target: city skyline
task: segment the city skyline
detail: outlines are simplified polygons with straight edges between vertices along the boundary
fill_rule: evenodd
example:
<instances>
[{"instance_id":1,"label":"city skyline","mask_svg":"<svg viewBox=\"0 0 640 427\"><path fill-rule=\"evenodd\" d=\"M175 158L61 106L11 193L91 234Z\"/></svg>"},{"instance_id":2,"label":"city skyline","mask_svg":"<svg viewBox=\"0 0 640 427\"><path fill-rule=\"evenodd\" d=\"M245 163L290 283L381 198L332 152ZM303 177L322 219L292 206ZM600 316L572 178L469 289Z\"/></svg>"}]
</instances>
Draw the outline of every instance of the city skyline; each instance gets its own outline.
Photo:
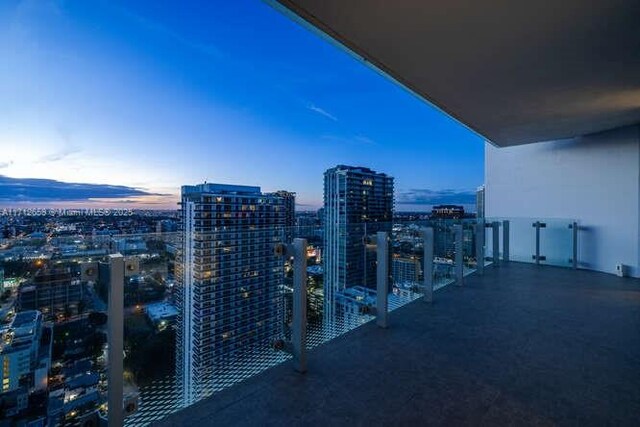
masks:
<instances>
[{"instance_id":1,"label":"city skyline","mask_svg":"<svg viewBox=\"0 0 640 427\"><path fill-rule=\"evenodd\" d=\"M475 188L482 183L484 145L482 139L308 30L297 25L263 2L246 0L233 5L200 6L180 11L152 3L131 6L124 2L72 3L13 1L0 5L0 51L7 60L0 70L0 88L6 95L0 106L0 141L3 153L0 163L0 206L62 205L66 207L114 206L135 208L176 209L181 185L209 181L261 186L266 192L287 189L298 193L298 210L316 209L322 206L322 171L339 164L369 167L397 177L396 210L427 210L429 205L449 202L474 205ZM41 191L16 198L16 189L33 188L33 178L48 180L37 182ZM83 183L85 194L76 194L78 186L66 183Z\"/></svg>"}]
</instances>

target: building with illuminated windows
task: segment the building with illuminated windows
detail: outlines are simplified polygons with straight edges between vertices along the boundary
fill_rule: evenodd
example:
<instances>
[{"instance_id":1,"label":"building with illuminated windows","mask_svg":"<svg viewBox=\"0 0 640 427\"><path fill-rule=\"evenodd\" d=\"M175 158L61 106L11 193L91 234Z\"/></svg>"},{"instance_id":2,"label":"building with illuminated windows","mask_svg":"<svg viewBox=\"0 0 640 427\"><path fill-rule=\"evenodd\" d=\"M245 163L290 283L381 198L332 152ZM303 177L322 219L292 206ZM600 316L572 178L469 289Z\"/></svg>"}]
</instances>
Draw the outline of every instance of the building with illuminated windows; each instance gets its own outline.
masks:
<instances>
[{"instance_id":1,"label":"building with illuminated windows","mask_svg":"<svg viewBox=\"0 0 640 427\"><path fill-rule=\"evenodd\" d=\"M376 268L375 235L377 231L390 231L394 204L393 196L394 186L394 178L385 174L376 172L368 168L339 165L326 171L324 175L324 284L326 315L331 316L331 309L337 293L349 287L360 286L371 289L376 288Z\"/></svg>"},{"instance_id":2,"label":"building with illuminated windows","mask_svg":"<svg viewBox=\"0 0 640 427\"><path fill-rule=\"evenodd\" d=\"M282 334L284 314L282 293L284 262L274 251L275 244L286 240L285 227L293 217L289 211L294 205L292 193L262 193L260 187L204 183L199 185L182 187L180 221L182 241L177 255L176 278L178 288L177 345L176 370L181 396L186 404L212 393L213 372L220 364L239 357L255 348L267 345Z\"/></svg>"},{"instance_id":3,"label":"building with illuminated windows","mask_svg":"<svg viewBox=\"0 0 640 427\"><path fill-rule=\"evenodd\" d=\"M52 328L43 323L43 316L39 311L31 310L17 313L9 326L0 331L0 366L2 377L2 382L0 392L0 406L3 410L3 417L8 419L18 416L27 409L30 394L40 391L46 391L48 383L48 373L51 362Z\"/></svg>"}]
</instances>

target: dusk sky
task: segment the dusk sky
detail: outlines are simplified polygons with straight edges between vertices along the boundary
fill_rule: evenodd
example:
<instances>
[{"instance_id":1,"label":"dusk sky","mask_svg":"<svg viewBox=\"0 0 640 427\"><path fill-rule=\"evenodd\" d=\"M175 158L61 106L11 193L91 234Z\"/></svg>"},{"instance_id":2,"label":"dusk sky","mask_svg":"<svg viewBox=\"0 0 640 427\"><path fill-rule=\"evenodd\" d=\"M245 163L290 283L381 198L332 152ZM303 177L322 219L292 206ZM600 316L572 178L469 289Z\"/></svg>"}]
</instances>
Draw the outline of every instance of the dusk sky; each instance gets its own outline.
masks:
<instances>
[{"instance_id":1,"label":"dusk sky","mask_svg":"<svg viewBox=\"0 0 640 427\"><path fill-rule=\"evenodd\" d=\"M283 189L298 192L298 209L317 209L322 203L322 171L339 164L366 166L395 177L398 210L419 210L430 204L445 202L473 203L474 189L483 182L483 139L316 34L298 24L260 0L211 1L182 3L158 1L92 1L2 0L0 4L0 206L14 206L30 203L65 205L126 205L130 207L175 208L181 185L206 181L261 186L264 191Z\"/></svg>"}]
</instances>

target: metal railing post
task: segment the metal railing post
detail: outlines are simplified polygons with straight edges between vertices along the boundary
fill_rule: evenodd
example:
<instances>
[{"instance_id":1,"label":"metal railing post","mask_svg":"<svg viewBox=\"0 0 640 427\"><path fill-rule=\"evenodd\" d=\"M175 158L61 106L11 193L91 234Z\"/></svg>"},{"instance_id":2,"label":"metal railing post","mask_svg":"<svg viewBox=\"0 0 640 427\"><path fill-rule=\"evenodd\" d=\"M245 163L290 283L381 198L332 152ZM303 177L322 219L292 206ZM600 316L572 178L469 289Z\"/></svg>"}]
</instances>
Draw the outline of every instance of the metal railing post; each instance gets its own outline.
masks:
<instances>
[{"instance_id":1,"label":"metal railing post","mask_svg":"<svg viewBox=\"0 0 640 427\"><path fill-rule=\"evenodd\" d=\"M293 276L293 296L292 319L292 348L294 368L297 372L303 373L307 371L307 348L306 343L307 321L307 259L306 254L307 240L302 238L294 238L293 243L294 269Z\"/></svg>"},{"instance_id":2,"label":"metal railing post","mask_svg":"<svg viewBox=\"0 0 640 427\"><path fill-rule=\"evenodd\" d=\"M578 265L578 226L577 222L572 222L569 226L572 230L572 257L570 261L573 269L577 269Z\"/></svg>"},{"instance_id":3,"label":"metal railing post","mask_svg":"<svg viewBox=\"0 0 640 427\"><path fill-rule=\"evenodd\" d=\"M497 220L492 223L492 235L493 255L492 253L493 259L493 264L495 267L499 266L500 261L499 244L499 232L500 224Z\"/></svg>"},{"instance_id":4,"label":"metal railing post","mask_svg":"<svg viewBox=\"0 0 640 427\"><path fill-rule=\"evenodd\" d=\"M535 254L534 259L536 264L539 265L540 263L540 223L541 222L537 221L532 225L535 227Z\"/></svg>"},{"instance_id":5,"label":"metal railing post","mask_svg":"<svg viewBox=\"0 0 640 427\"><path fill-rule=\"evenodd\" d=\"M510 224L509 220L503 220L502 223L503 250L503 255L502 259L504 262L508 262L510 257L510 253L509 252L510 250L509 245L510 233L509 228Z\"/></svg>"},{"instance_id":6,"label":"metal railing post","mask_svg":"<svg viewBox=\"0 0 640 427\"><path fill-rule=\"evenodd\" d=\"M484 268L485 254L484 250L485 242L485 227L484 220L480 219L475 226L476 240L475 238L476 246L476 268L477 274L482 275L484 272Z\"/></svg>"},{"instance_id":7,"label":"metal railing post","mask_svg":"<svg viewBox=\"0 0 640 427\"><path fill-rule=\"evenodd\" d=\"M431 303L433 300L433 270L434 265L433 261L434 249L434 229L431 227L422 228L423 240L423 255L424 261L423 278L424 292L423 301Z\"/></svg>"},{"instance_id":8,"label":"metal railing post","mask_svg":"<svg viewBox=\"0 0 640 427\"><path fill-rule=\"evenodd\" d=\"M463 224L454 225L455 245L455 262L456 284L458 286L463 286L463 272L464 274L463 265Z\"/></svg>"},{"instance_id":9,"label":"metal railing post","mask_svg":"<svg viewBox=\"0 0 640 427\"><path fill-rule=\"evenodd\" d=\"M531 225L535 228L535 254L533 257L537 266L542 261L546 259L546 257L540 254L540 229L546 227L546 223L537 221Z\"/></svg>"},{"instance_id":10,"label":"metal railing post","mask_svg":"<svg viewBox=\"0 0 640 427\"><path fill-rule=\"evenodd\" d=\"M382 328L387 328L388 324L388 317L389 265L389 249L388 232L377 232L377 291L376 320L377 325Z\"/></svg>"},{"instance_id":11,"label":"metal railing post","mask_svg":"<svg viewBox=\"0 0 640 427\"><path fill-rule=\"evenodd\" d=\"M124 423L123 398L123 357L124 313L124 278L125 274L124 259L121 254L113 254L109 256L110 263L109 276L108 305L108 366L107 371L108 389L107 393L108 409L108 427L121 427Z\"/></svg>"}]
</instances>

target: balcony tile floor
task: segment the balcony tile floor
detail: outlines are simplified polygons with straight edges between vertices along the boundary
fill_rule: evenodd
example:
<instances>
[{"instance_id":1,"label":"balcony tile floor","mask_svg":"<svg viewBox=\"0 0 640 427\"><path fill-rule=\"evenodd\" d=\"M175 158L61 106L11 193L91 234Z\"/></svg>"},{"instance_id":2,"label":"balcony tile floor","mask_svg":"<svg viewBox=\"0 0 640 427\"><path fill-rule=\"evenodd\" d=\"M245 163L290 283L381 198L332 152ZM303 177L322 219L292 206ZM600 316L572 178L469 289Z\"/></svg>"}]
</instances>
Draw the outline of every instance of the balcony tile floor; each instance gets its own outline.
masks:
<instances>
[{"instance_id":1,"label":"balcony tile floor","mask_svg":"<svg viewBox=\"0 0 640 427\"><path fill-rule=\"evenodd\" d=\"M303 375L293 372L290 364L283 364L173 415L158 424L166 426L233 425L518 425L589 425L640 426L640 280L619 278L608 274L515 263L487 269L484 276L468 276L462 288L452 285L437 292L432 305L417 301L390 313L390 328L381 329L371 322L310 352L308 372Z\"/></svg>"}]
</instances>

